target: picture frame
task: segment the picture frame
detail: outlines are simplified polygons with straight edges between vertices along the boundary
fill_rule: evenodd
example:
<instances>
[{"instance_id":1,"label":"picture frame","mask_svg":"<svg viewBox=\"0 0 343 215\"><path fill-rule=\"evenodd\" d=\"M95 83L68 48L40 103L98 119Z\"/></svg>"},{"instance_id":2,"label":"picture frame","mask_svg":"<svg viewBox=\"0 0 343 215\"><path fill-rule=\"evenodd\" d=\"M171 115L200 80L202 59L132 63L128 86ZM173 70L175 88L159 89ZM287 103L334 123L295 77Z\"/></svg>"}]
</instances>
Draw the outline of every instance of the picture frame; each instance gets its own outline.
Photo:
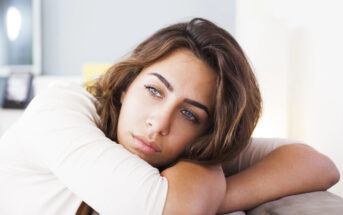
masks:
<instances>
[{"instance_id":1,"label":"picture frame","mask_svg":"<svg viewBox=\"0 0 343 215\"><path fill-rule=\"evenodd\" d=\"M28 0L24 1L2 0L0 4L0 49L0 77L6 77L13 71L23 72L30 71L35 75L40 75L42 72L42 31L41 4L42 4L41 0ZM17 38L12 38L14 32L16 32ZM13 13L13 8L17 12ZM12 13L9 12L11 9Z\"/></svg>"}]
</instances>

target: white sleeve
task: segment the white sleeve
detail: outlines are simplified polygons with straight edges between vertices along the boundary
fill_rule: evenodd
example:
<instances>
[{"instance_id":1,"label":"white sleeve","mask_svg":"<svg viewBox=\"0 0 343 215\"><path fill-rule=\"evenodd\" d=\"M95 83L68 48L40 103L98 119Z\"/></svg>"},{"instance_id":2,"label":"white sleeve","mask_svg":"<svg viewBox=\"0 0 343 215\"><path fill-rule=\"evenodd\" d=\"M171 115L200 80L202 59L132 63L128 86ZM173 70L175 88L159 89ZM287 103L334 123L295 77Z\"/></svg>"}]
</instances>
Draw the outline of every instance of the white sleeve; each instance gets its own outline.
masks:
<instances>
[{"instance_id":1,"label":"white sleeve","mask_svg":"<svg viewBox=\"0 0 343 215\"><path fill-rule=\"evenodd\" d=\"M242 171L252 166L261 160L271 152L275 149L286 144L301 143L300 141L291 139L273 138L252 138L250 143L234 160L229 163L223 164L223 168L226 176L232 175Z\"/></svg>"},{"instance_id":2,"label":"white sleeve","mask_svg":"<svg viewBox=\"0 0 343 215\"><path fill-rule=\"evenodd\" d=\"M95 106L92 101L93 97L80 87L61 87L55 86L48 89L48 91L34 98L25 112L21 124L25 134L20 137L25 144L24 150L34 164L45 168L54 173L59 180L70 190L98 212L102 214L162 214L167 193L168 185L166 178L162 177L157 169L153 167L146 162L106 137L100 129L94 124L98 116L95 110Z\"/></svg>"}]
</instances>

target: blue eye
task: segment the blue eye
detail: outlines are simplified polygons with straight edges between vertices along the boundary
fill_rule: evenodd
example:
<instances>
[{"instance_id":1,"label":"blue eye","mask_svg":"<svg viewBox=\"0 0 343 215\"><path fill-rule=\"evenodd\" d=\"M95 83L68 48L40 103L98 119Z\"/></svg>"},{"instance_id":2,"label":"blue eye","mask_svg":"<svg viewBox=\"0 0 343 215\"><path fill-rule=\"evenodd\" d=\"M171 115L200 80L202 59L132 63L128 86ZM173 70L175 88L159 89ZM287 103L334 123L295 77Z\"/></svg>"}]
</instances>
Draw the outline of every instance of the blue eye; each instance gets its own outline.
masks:
<instances>
[{"instance_id":1,"label":"blue eye","mask_svg":"<svg viewBox=\"0 0 343 215\"><path fill-rule=\"evenodd\" d=\"M162 97L161 93L155 88L150 86L146 86L145 84L145 88L149 90L150 93L154 96L158 97Z\"/></svg>"},{"instance_id":2,"label":"blue eye","mask_svg":"<svg viewBox=\"0 0 343 215\"><path fill-rule=\"evenodd\" d=\"M181 113L189 120L195 123L198 123L198 119L194 114L187 110L181 110Z\"/></svg>"}]
</instances>

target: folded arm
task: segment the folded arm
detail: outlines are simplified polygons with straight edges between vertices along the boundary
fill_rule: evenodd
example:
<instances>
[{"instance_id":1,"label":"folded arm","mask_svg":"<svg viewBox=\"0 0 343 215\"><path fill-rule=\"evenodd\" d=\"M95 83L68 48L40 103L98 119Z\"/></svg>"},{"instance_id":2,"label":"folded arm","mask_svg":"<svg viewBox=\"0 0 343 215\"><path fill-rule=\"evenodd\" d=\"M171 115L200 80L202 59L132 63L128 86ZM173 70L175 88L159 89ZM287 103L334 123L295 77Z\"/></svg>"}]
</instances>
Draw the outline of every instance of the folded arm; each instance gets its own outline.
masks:
<instances>
[{"instance_id":1,"label":"folded arm","mask_svg":"<svg viewBox=\"0 0 343 215\"><path fill-rule=\"evenodd\" d=\"M330 159L324 155L316 151L312 148L303 144L289 144L278 147L264 158L251 167L239 173L226 178L227 187L225 197L218 211L220 213L249 209L265 202L289 195L318 190L323 190L327 189L339 181L339 173L336 167Z\"/></svg>"},{"instance_id":2,"label":"folded arm","mask_svg":"<svg viewBox=\"0 0 343 215\"><path fill-rule=\"evenodd\" d=\"M223 171L220 165L216 166L206 166L187 161L179 161L177 164L163 171L161 175L166 177L168 180L168 191L163 213L163 215L174 214L182 215L183 214L187 215L204 214L215 214L219 207L225 195L226 185Z\"/></svg>"}]
</instances>

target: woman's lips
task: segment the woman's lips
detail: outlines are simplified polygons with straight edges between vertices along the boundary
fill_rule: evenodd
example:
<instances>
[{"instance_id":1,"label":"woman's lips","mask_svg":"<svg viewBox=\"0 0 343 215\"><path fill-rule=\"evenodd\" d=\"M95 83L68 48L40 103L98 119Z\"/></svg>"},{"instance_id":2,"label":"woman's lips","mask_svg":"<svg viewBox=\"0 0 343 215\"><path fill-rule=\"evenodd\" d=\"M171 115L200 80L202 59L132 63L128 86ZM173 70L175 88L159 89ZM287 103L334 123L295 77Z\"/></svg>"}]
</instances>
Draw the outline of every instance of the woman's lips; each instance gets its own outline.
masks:
<instances>
[{"instance_id":1,"label":"woman's lips","mask_svg":"<svg viewBox=\"0 0 343 215\"><path fill-rule=\"evenodd\" d=\"M133 137L133 144L141 151L148 154L151 154L162 151L161 150L160 148L155 142L151 141L148 141L144 136L132 135Z\"/></svg>"}]
</instances>

